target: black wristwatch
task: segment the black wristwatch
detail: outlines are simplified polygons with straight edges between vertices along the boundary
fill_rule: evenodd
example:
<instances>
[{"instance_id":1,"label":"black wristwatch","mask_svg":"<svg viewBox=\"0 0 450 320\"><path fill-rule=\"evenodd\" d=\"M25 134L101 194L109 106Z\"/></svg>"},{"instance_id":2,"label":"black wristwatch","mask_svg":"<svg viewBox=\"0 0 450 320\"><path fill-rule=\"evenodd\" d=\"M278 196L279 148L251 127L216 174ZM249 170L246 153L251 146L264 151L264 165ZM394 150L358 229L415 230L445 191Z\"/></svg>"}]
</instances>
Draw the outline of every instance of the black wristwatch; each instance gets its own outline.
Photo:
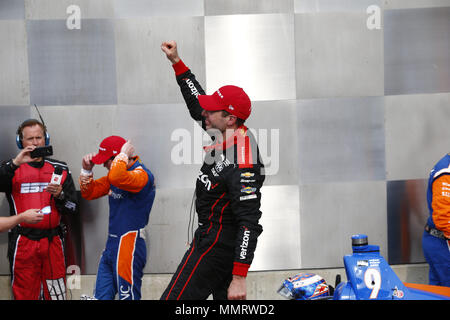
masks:
<instances>
[{"instance_id":1,"label":"black wristwatch","mask_svg":"<svg viewBox=\"0 0 450 320\"><path fill-rule=\"evenodd\" d=\"M57 199L62 200L64 199L64 191L61 191L57 198Z\"/></svg>"}]
</instances>

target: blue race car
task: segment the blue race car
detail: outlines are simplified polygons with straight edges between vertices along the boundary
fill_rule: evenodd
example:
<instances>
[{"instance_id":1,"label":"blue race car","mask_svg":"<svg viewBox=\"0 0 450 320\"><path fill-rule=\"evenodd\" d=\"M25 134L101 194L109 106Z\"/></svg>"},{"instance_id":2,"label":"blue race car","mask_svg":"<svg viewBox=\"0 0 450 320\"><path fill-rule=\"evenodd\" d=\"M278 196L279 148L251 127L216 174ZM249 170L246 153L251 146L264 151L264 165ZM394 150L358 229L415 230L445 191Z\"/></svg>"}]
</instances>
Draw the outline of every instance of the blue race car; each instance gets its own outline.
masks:
<instances>
[{"instance_id":1,"label":"blue race car","mask_svg":"<svg viewBox=\"0 0 450 320\"><path fill-rule=\"evenodd\" d=\"M379 246L373 245L369 245L367 236L363 234L352 236L352 254L344 256L344 264L348 282L340 282L340 274L336 278L335 290L331 285L327 285L322 277L309 273L303 273L287 279L283 283L278 291L278 293L290 299L301 300L334 299L332 300L450 300L450 288L437 286L403 283L398 277L386 261L380 254Z\"/></svg>"}]
</instances>

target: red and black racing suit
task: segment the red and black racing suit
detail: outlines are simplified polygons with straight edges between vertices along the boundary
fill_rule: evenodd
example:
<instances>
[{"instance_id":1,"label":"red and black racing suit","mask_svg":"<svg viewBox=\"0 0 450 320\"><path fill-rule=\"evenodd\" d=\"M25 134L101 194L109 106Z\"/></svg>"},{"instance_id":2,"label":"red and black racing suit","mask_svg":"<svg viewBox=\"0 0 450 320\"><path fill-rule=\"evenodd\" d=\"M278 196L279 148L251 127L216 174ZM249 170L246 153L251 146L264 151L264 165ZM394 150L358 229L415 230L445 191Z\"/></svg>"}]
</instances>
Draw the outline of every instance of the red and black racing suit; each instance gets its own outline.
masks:
<instances>
[{"instance_id":1,"label":"red and black racing suit","mask_svg":"<svg viewBox=\"0 0 450 320\"><path fill-rule=\"evenodd\" d=\"M260 190L265 178L257 144L252 134L244 125L236 129L233 136L223 143L205 147L206 155L197 180L195 193L196 199L195 205L199 224L189 248L178 267L161 299L206 299L211 293L214 299L227 300L227 291L233 275L246 276L253 259L258 237L262 231L262 226L258 223L261 216L260 206L261 196ZM202 128L205 129L205 123L197 96L205 93L189 69L181 61L177 64L173 65L182 94L193 119L201 122Z\"/></svg>"},{"instance_id":2,"label":"red and black racing suit","mask_svg":"<svg viewBox=\"0 0 450 320\"><path fill-rule=\"evenodd\" d=\"M41 209L51 207L51 212L45 215L43 220L35 224L29 224L23 223L9 231L8 255L10 262L12 288L14 299L19 300L56 299L65 299L65 277L66 273L63 240L63 234L60 224L62 213L73 214L78 211L78 197L71 175L67 166L64 162L46 158L40 162L25 163L18 167L13 164L11 160L3 162L0 166L0 192L5 192L10 208L10 215L19 214L29 209ZM62 168L62 192L57 199L44 189L50 182L56 166Z\"/></svg>"}]
</instances>

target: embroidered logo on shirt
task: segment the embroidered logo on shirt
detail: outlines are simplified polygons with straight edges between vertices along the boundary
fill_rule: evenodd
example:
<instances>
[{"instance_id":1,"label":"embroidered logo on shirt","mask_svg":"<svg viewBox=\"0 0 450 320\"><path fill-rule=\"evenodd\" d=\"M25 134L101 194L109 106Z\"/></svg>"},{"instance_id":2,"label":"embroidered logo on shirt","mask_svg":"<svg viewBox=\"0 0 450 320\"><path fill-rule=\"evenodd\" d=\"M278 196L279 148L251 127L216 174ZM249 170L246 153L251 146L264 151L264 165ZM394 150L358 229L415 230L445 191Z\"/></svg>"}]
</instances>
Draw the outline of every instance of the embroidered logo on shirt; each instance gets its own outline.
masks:
<instances>
[{"instance_id":1,"label":"embroidered logo on shirt","mask_svg":"<svg viewBox=\"0 0 450 320\"><path fill-rule=\"evenodd\" d=\"M22 183L21 186L21 193L38 193L43 192L46 187L47 187L49 183L47 182L38 182L34 183Z\"/></svg>"}]
</instances>

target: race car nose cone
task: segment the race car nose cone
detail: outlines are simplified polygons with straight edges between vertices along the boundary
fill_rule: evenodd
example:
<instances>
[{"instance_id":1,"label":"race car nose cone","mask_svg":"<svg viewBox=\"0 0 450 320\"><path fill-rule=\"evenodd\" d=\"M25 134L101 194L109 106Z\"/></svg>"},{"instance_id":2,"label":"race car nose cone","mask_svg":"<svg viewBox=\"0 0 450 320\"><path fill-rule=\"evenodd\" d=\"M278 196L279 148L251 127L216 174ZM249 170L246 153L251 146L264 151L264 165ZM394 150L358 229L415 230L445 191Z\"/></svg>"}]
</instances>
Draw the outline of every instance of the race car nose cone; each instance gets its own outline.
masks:
<instances>
[{"instance_id":1,"label":"race car nose cone","mask_svg":"<svg viewBox=\"0 0 450 320\"><path fill-rule=\"evenodd\" d=\"M367 236L362 234L357 234L359 235L353 235L351 239L352 239L352 246L364 246L368 245L368 238Z\"/></svg>"}]
</instances>

